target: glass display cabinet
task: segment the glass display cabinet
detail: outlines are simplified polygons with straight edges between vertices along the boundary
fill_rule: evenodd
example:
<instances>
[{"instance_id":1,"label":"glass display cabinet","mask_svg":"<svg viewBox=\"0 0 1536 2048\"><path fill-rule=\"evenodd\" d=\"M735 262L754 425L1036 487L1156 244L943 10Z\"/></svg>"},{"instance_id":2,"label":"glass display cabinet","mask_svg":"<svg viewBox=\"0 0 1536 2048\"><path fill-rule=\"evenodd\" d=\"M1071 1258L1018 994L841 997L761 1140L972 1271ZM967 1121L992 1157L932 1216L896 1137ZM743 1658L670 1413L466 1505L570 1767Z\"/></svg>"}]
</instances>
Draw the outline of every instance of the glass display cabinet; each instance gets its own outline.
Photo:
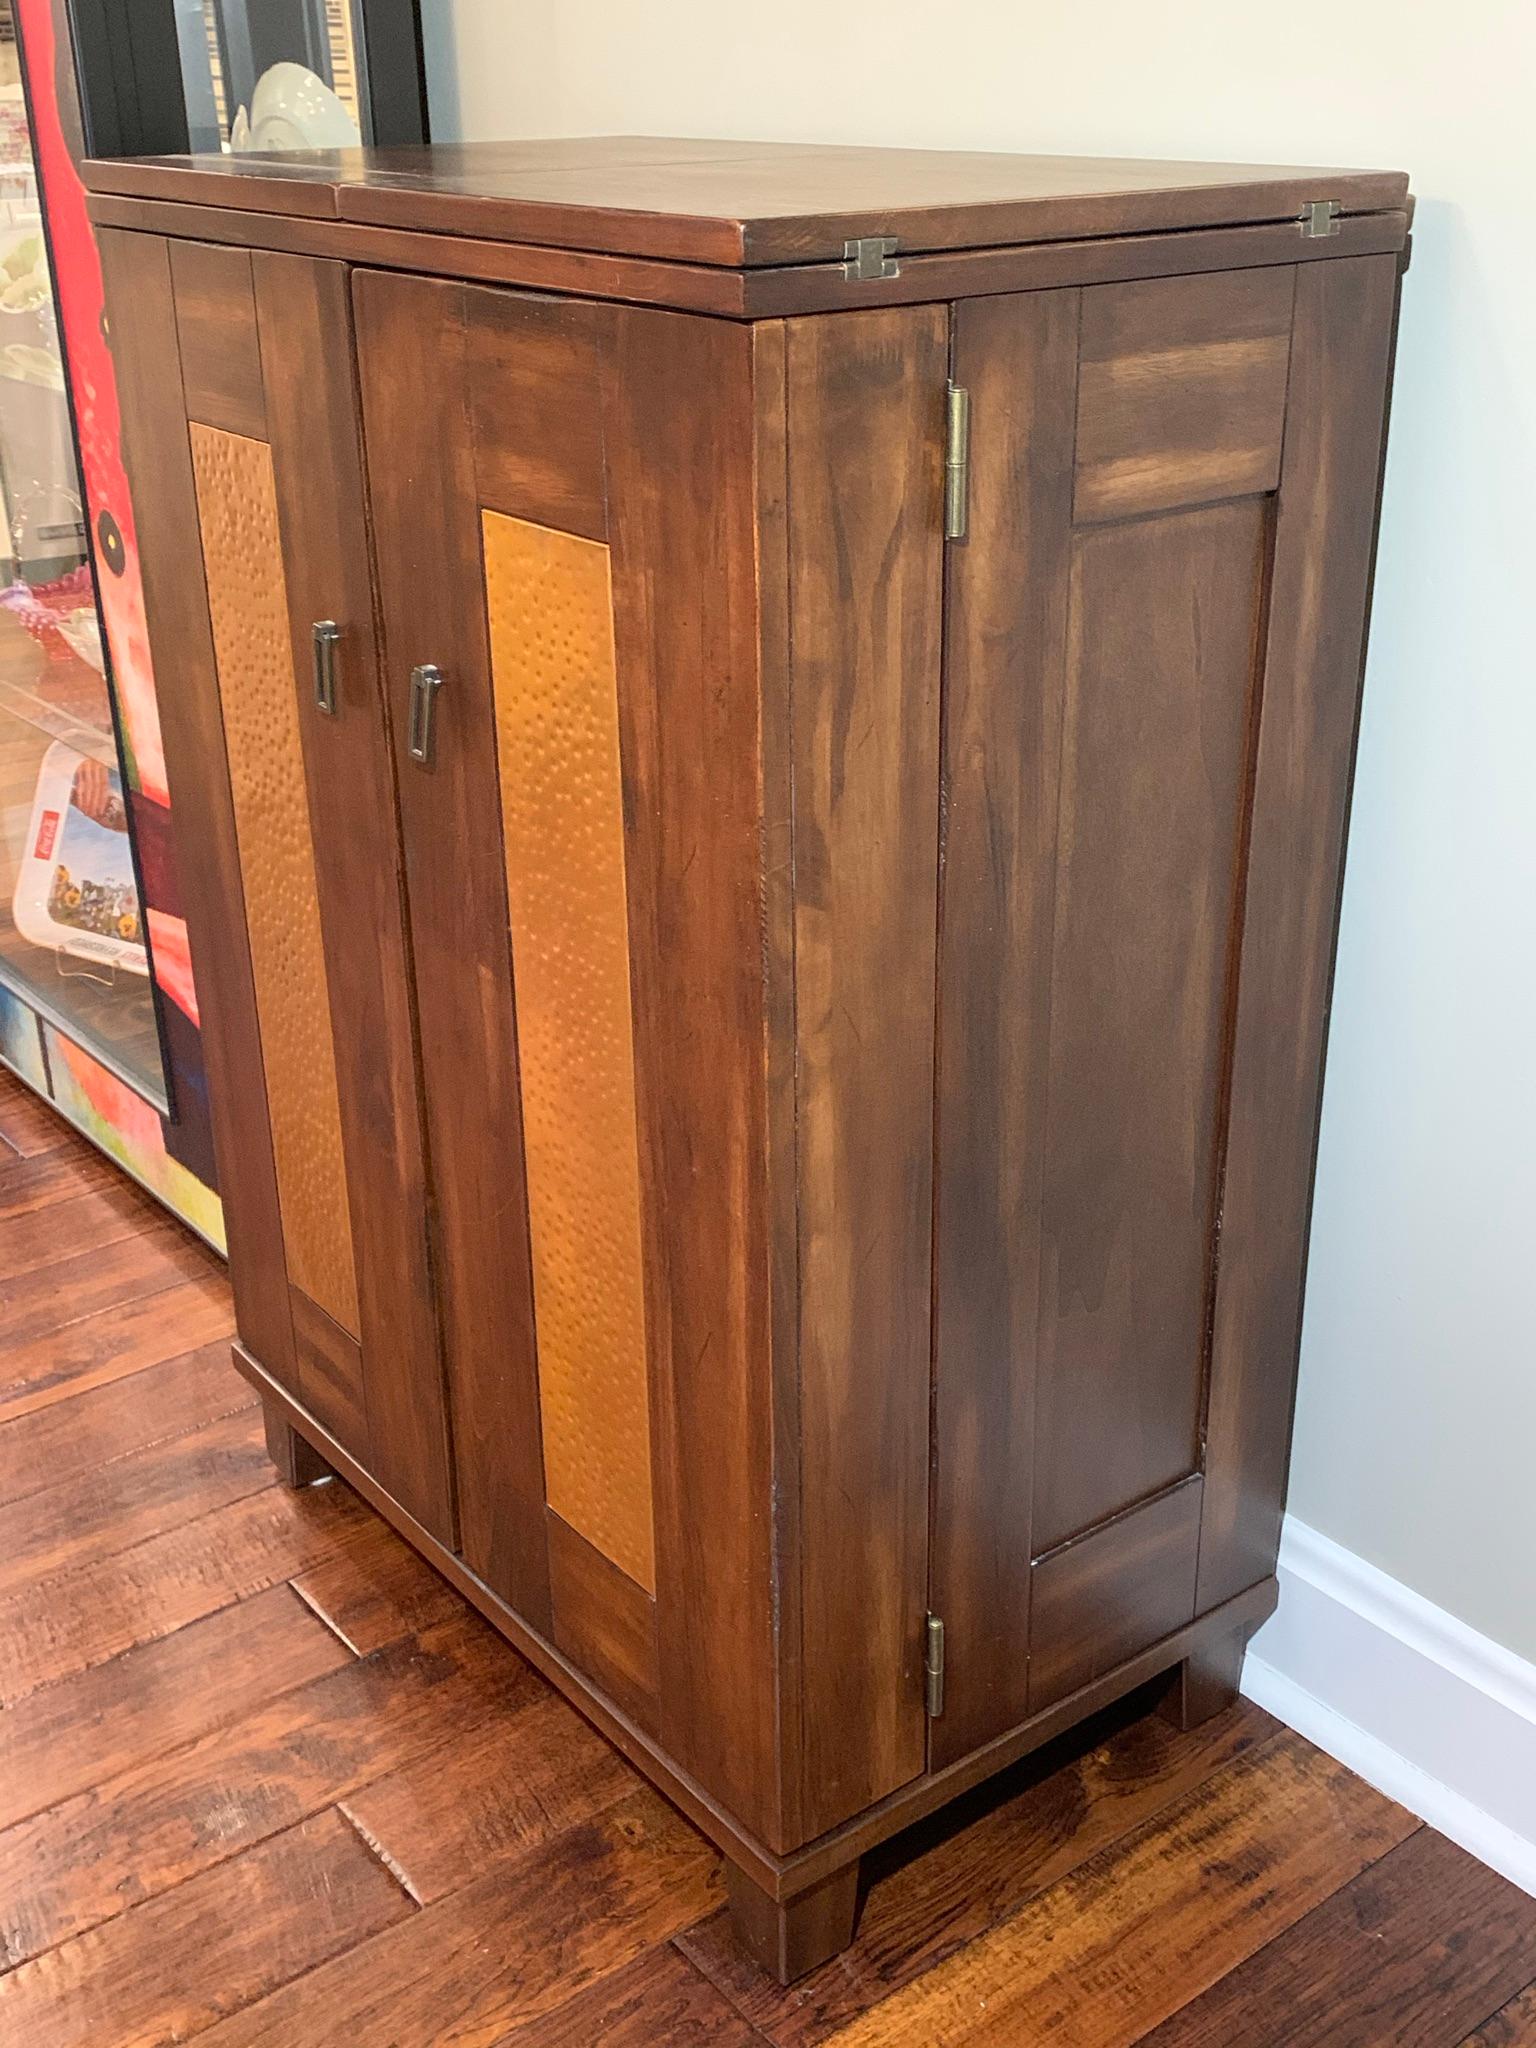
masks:
<instances>
[{"instance_id":1,"label":"glass display cabinet","mask_svg":"<svg viewBox=\"0 0 1536 2048\"><path fill-rule=\"evenodd\" d=\"M358 67L360 27L352 0L277 0L277 4L252 7L247 0L177 0L177 27L191 148L257 150L356 145L364 139L365 96Z\"/></svg>"},{"instance_id":2,"label":"glass display cabinet","mask_svg":"<svg viewBox=\"0 0 1536 2048\"><path fill-rule=\"evenodd\" d=\"M86 518L34 157L9 5L0 5L0 514L0 985L163 1112L169 1100L134 847L89 556Z\"/></svg>"},{"instance_id":3,"label":"glass display cabinet","mask_svg":"<svg viewBox=\"0 0 1536 2048\"><path fill-rule=\"evenodd\" d=\"M89 151L95 157L237 149L267 152L366 143L413 143L427 140L426 96L417 0L134 0L70 0L69 8Z\"/></svg>"},{"instance_id":4,"label":"glass display cabinet","mask_svg":"<svg viewBox=\"0 0 1536 2048\"><path fill-rule=\"evenodd\" d=\"M145 620L135 510L121 458L115 339L104 311L100 257L79 173L81 159L237 147L260 152L425 140L427 103L415 0L0 0L0 1059L210 1241L224 1241L199 999L181 894L201 850L178 843Z\"/></svg>"}]
</instances>

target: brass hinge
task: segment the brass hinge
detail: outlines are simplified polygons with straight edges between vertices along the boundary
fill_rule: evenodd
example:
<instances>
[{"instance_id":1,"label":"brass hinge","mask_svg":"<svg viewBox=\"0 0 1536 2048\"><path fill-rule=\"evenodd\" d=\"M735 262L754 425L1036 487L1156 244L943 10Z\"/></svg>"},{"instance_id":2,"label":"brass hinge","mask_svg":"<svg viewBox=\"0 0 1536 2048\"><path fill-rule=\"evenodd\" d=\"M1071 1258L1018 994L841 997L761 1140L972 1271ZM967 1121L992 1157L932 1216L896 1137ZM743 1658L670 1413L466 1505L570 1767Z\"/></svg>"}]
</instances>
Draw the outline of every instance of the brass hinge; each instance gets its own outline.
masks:
<instances>
[{"instance_id":1,"label":"brass hinge","mask_svg":"<svg viewBox=\"0 0 1536 2048\"><path fill-rule=\"evenodd\" d=\"M844 273L849 280L864 281L894 278L900 276L900 267L894 256L898 239L893 236L871 236L845 240L844 251Z\"/></svg>"},{"instance_id":2,"label":"brass hinge","mask_svg":"<svg viewBox=\"0 0 1536 2048\"><path fill-rule=\"evenodd\" d=\"M1339 233L1342 208L1339 202L1328 200L1308 202L1298 217L1298 226L1303 238L1325 238Z\"/></svg>"},{"instance_id":3,"label":"brass hinge","mask_svg":"<svg viewBox=\"0 0 1536 2048\"><path fill-rule=\"evenodd\" d=\"M967 532L970 459L970 397L967 389L950 382L947 387L946 448L944 471L944 533L946 539L963 539Z\"/></svg>"},{"instance_id":4,"label":"brass hinge","mask_svg":"<svg viewBox=\"0 0 1536 2048\"><path fill-rule=\"evenodd\" d=\"M941 1716L944 1709L945 1651L944 1644L944 1622L938 1617L929 1613L925 1626L925 1654L924 1669L926 1714L933 1719Z\"/></svg>"}]
</instances>

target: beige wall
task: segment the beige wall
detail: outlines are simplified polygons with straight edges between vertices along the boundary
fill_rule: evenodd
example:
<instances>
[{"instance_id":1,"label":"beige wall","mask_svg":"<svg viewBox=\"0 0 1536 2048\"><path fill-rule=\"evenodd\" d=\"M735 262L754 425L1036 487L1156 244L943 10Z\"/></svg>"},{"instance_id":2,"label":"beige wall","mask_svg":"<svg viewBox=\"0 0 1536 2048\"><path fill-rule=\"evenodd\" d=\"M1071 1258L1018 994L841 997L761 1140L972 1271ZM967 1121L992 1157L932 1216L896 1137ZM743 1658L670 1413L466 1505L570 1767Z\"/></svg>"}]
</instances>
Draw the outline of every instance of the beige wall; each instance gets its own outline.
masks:
<instances>
[{"instance_id":1,"label":"beige wall","mask_svg":"<svg viewBox=\"0 0 1536 2048\"><path fill-rule=\"evenodd\" d=\"M1536 11L1524 0L1304 0L1265 9L1219 0L1095 0L1095 4L800 0L748 11L705 0L563 0L537 7L496 0L423 0L440 136L648 132L1397 166L1411 170L1420 200L1415 261L1409 274L1320 1163L1291 1506L1303 1518L1526 1657L1536 1658L1536 1001L1536 531L1536 328L1531 107L1536 85Z\"/></svg>"}]
</instances>

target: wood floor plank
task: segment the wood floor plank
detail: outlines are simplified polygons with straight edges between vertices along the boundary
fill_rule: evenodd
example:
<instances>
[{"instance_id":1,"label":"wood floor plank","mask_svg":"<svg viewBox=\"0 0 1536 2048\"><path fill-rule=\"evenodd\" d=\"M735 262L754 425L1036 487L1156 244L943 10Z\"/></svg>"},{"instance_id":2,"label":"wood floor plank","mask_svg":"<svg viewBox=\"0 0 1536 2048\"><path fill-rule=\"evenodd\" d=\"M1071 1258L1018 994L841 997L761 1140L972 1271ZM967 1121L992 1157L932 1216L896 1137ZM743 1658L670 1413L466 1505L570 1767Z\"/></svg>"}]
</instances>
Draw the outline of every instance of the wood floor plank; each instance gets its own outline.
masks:
<instances>
[{"instance_id":1,"label":"wood floor plank","mask_svg":"<svg viewBox=\"0 0 1536 2048\"><path fill-rule=\"evenodd\" d=\"M10 1279L51 1264L81 1246L106 1247L153 1226L165 1213L133 1183L121 1177L98 1188L63 1192L57 1201L7 1218L0 1230L0 1275Z\"/></svg>"},{"instance_id":2,"label":"wood floor plank","mask_svg":"<svg viewBox=\"0 0 1536 2048\"><path fill-rule=\"evenodd\" d=\"M36 1157L79 1142L78 1135L57 1110L10 1074L5 1072L0 1090L0 1146L6 1147L22 1158Z\"/></svg>"},{"instance_id":3,"label":"wood floor plank","mask_svg":"<svg viewBox=\"0 0 1536 2048\"><path fill-rule=\"evenodd\" d=\"M0 1384L0 1640L0 1736L0 2042L20 2048L409 2048L915 2048L1050 2043L1061 2048L1536 2048L1536 1905L1245 1702L1188 1736L1126 1703L865 1860L868 1894L855 1946L785 1992L737 1949L722 1907L718 1856L443 1581L340 1484L291 1494L271 1482L252 1394L228 1362L229 1300L221 1272L150 1207L71 1134L23 1159L4 1140L7 1083L0 1079Z\"/></svg>"},{"instance_id":4,"label":"wood floor plank","mask_svg":"<svg viewBox=\"0 0 1536 2048\"><path fill-rule=\"evenodd\" d=\"M649 1950L549 2013L500 2037L499 2048L653 2048L761 2048L763 2039L670 1942Z\"/></svg>"},{"instance_id":5,"label":"wood floor plank","mask_svg":"<svg viewBox=\"0 0 1536 2048\"><path fill-rule=\"evenodd\" d=\"M5 1827L196 1739L290 1689L351 1662L350 1653L283 1584L29 1696L0 1715L0 1826Z\"/></svg>"},{"instance_id":6,"label":"wood floor plank","mask_svg":"<svg viewBox=\"0 0 1536 2048\"><path fill-rule=\"evenodd\" d=\"M1457 2048L1536 2048L1536 1980L1516 1997L1480 2025L1457 2044Z\"/></svg>"},{"instance_id":7,"label":"wood floor plank","mask_svg":"<svg viewBox=\"0 0 1536 2048\"><path fill-rule=\"evenodd\" d=\"M208 1248L170 1218L162 1218L133 1234L106 1245L72 1249L67 1255L0 1281L0 1373L0 1401L13 1391L8 1362L12 1351L57 1337L69 1326L103 1310L114 1309L189 1279L223 1279L221 1270Z\"/></svg>"},{"instance_id":8,"label":"wood floor plank","mask_svg":"<svg viewBox=\"0 0 1536 2048\"><path fill-rule=\"evenodd\" d=\"M174 1437L163 1439L88 1472L73 1474L57 1484L0 1507L0 1596L16 1590L30 1580L88 1560L113 1555L185 1521L273 1484L273 1470L266 1448L259 1414L247 1406Z\"/></svg>"},{"instance_id":9,"label":"wood floor plank","mask_svg":"<svg viewBox=\"0 0 1536 2048\"><path fill-rule=\"evenodd\" d=\"M1536 1965L1536 1901L1432 1830L1422 1829L1146 2037L1145 2048L1313 2048L1450 2048L1488 2012L1523 1989Z\"/></svg>"},{"instance_id":10,"label":"wood floor plank","mask_svg":"<svg viewBox=\"0 0 1536 2048\"><path fill-rule=\"evenodd\" d=\"M312 2043L359 2048L498 2048L514 2026L528 2027L600 1977L623 1966L720 1903L721 1881L717 1854L655 1794L644 1790L592 1823L569 1831L535 1854L497 1866L482 1878L210 2031L199 2048L303 2048Z\"/></svg>"},{"instance_id":11,"label":"wood floor plank","mask_svg":"<svg viewBox=\"0 0 1536 2048\"><path fill-rule=\"evenodd\" d=\"M294 1492L275 1485L114 1556L40 1580L0 1600L0 1706L179 1628L228 1604L310 1569L365 1528L371 1514L346 1487L336 1484Z\"/></svg>"},{"instance_id":12,"label":"wood floor plank","mask_svg":"<svg viewBox=\"0 0 1536 2048\"><path fill-rule=\"evenodd\" d=\"M257 1395L232 1367L228 1340L221 1339L16 1419L0 1422L0 1503L12 1502L105 1467L113 1461L231 1413L257 1407Z\"/></svg>"},{"instance_id":13,"label":"wood floor plank","mask_svg":"<svg viewBox=\"0 0 1536 2048\"><path fill-rule=\"evenodd\" d=\"M866 1894L853 1946L790 1988L780 1987L744 1953L725 1914L680 1937L680 1946L756 2027L781 2048L811 2048L1005 1919L1030 1900L1275 1735L1280 1724L1246 1700L1186 1735L1146 1710L1144 1695L1099 1718L1094 1729L1107 1732L1097 1744L1079 1730L865 1859Z\"/></svg>"},{"instance_id":14,"label":"wood floor plank","mask_svg":"<svg viewBox=\"0 0 1536 2048\"><path fill-rule=\"evenodd\" d=\"M8 1152L0 1152L0 1225L8 1225L16 1218L33 1216L86 1192L124 1183L120 1171L82 1143L25 1159Z\"/></svg>"},{"instance_id":15,"label":"wood floor plank","mask_svg":"<svg viewBox=\"0 0 1536 2048\"><path fill-rule=\"evenodd\" d=\"M235 1333L227 1285L219 1274L206 1274L83 1318L12 1349L4 1359L4 1393L0 1395L0 1421L21 1416L53 1403Z\"/></svg>"},{"instance_id":16,"label":"wood floor plank","mask_svg":"<svg viewBox=\"0 0 1536 2048\"><path fill-rule=\"evenodd\" d=\"M434 1754L390 1773L343 1801L344 1810L417 1899L430 1904L512 1854L523 1853L616 1805L641 1787L639 1775L564 1701L535 1679L541 1695L505 1720L469 1730Z\"/></svg>"},{"instance_id":17,"label":"wood floor plank","mask_svg":"<svg viewBox=\"0 0 1536 2048\"><path fill-rule=\"evenodd\" d=\"M0 1978L0 2039L35 2048L139 2048L185 2040L417 1910L340 1816L330 1811ZM312 2032L289 2034L285 2048L337 2038Z\"/></svg>"},{"instance_id":18,"label":"wood floor plank","mask_svg":"<svg viewBox=\"0 0 1536 2048\"><path fill-rule=\"evenodd\" d=\"M379 1517L354 1542L294 1581L295 1592L360 1656L407 1636L468 1610L468 1603Z\"/></svg>"},{"instance_id":19,"label":"wood floor plank","mask_svg":"<svg viewBox=\"0 0 1536 2048\"><path fill-rule=\"evenodd\" d=\"M1135 2041L1412 1834L1420 1823L1288 1730L1213 1777L1183 1801L1096 1857L1001 1925L834 2035L839 2048L937 2048L1050 2040L1054 2048L1101 2048Z\"/></svg>"},{"instance_id":20,"label":"wood floor plank","mask_svg":"<svg viewBox=\"0 0 1536 2048\"><path fill-rule=\"evenodd\" d=\"M544 1684L475 1616L463 1613L421 1639L407 1639L290 1690L188 1746L129 1769L0 1833L0 1954L9 1965L43 1952L175 1886L360 1789L376 1775L432 1756L456 1734L508 1719Z\"/></svg>"}]
</instances>

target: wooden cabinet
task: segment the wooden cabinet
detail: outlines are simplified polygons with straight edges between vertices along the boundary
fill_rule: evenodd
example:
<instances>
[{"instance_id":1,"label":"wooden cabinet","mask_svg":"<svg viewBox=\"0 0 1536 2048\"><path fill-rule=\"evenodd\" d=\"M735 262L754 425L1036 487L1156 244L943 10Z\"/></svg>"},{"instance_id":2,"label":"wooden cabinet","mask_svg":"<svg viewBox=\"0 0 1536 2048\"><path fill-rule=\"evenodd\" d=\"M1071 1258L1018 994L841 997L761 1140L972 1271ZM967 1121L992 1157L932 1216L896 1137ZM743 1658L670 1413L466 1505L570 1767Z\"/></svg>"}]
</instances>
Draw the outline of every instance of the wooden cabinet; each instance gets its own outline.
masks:
<instances>
[{"instance_id":1,"label":"wooden cabinet","mask_svg":"<svg viewBox=\"0 0 1536 2048\"><path fill-rule=\"evenodd\" d=\"M377 1505L725 1849L742 1934L785 1977L847 1941L863 1851L1102 1705L1165 1673L1186 1720L1229 1698L1246 1636L1273 1604L1322 1061L1396 305L1409 216L1400 175L646 142L515 145L259 167L232 158L92 167L168 753L191 854L184 882L208 1038L245 1371L261 1386L290 1477L322 1457Z\"/></svg>"}]
</instances>

